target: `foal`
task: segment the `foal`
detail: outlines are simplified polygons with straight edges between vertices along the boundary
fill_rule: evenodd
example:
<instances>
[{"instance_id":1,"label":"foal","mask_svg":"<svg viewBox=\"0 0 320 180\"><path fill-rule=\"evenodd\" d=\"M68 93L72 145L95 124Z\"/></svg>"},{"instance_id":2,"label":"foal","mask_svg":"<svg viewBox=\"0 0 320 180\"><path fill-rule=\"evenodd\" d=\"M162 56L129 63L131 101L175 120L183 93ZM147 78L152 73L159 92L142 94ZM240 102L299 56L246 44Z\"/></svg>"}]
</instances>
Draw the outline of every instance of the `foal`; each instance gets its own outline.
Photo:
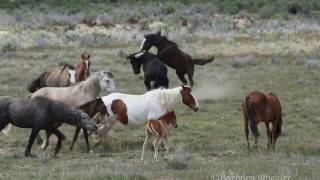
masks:
<instances>
[{"instance_id":1,"label":"foal","mask_svg":"<svg viewBox=\"0 0 320 180\"><path fill-rule=\"evenodd\" d=\"M260 92L255 91L248 94L248 95L243 98L242 105L243 112L244 118L245 133L247 144L249 150L249 140L248 136L249 132L248 126L249 126L255 139L255 144L259 143L258 142L258 138L259 134L257 126L258 122L264 122L267 129L268 142L267 147L275 149L276 140L281 135L282 117L282 108L280 103L276 95L272 93L265 94ZM272 123L272 130L270 130L269 123Z\"/></svg>"},{"instance_id":2,"label":"foal","mask_svg":"<svg viewBox=\"0 0 320 180\"><path fill-rule=\"evenodd\" d=\"M79 109L83 111L87 114L88 114L90 118L93 118L93 120L97 120L99 114L102 119L106 114L108 115L107 109L103 102L101 98L98 98L94 100L87 103L83 105L76 109ZM71 152L72 151L74 144L77 139L80 132L81 127L77 126L75 131L72 143L70 147ZM87 130L83 129L83 131L87 147L88 152L90 152L91 149L90 146L88 139L88 134ZM48 142L50 141L45 141Z\"/></svg>"},{"instance_id":3,"label":"foal","mask_svg":"<svg viewBox=\"0 0 320 180\"><path fill-rule=\"evenodd\" d=\"M172 112L168 112L157 120L149 120L147 123L145 132L146 136L145 140L143 144L141 160L142 163L144 159L144 157L145 145L150 137L155 137L153 144L155 153L154 154L154 160L158 162L158 151L161 140L162 142L163 140L165 147L166 150L165 157L166 160L169 152L168 141L169 129L169 125L174 126L172 127L177 128L176 117L174 111L170 111Z\"/></svg>"}]
</instances>

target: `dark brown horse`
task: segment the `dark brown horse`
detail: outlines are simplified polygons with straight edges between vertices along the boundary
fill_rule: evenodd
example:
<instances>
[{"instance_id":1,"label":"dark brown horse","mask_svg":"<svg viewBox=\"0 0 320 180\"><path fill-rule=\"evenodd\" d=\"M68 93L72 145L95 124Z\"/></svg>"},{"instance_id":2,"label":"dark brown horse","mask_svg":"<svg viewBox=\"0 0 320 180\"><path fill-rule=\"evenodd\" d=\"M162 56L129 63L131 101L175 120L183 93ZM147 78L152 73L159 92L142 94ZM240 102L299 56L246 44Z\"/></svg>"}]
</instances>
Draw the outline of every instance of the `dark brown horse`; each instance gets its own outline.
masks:
<instances>
[{"instance_id":1,"label":"dark brown horse","mask_svg":"<svg viewBox=\"0 0 320 180\"><path fill-rule=\"evenodd\" d=\"M132 66L132 68L135 74L139 74L140 73L141 65L144 72L144 83L148 91L152 89L151 88L155 89L160 88L168 88L169 86L169 80L167 76L167 69L166 65L157 58L157 56L151 53L147 52L140 52L138 53L130 54L127 58L130 62ZM152 87L151 87L150 81L154 81L154 83Z\"/></svg>"},{"instance_id":2,"label":"dark brown horse","mask_svg":"<svg viewBox=\"0 0 320 180\"><path fill-rule=\"evenodd\" d=\"M192 87L194 83L193 79L194 71L194 65L204 65L213 61L214 57L213 56L209 59L205 60L206 59L192 59L192 57L179 49L177 44L167 39L166 37L162 36L160 31L159 31L155 34L149 34L144 36L144 38L143 42L141 46L141 51L149 51L149 49L153 46L154 46L158 49L157 56L160 60L172 68L176 70L176 73L178 77L182 82L182 83L187 84L187 81L184 76L187 74L189 81L189 82Z\"/></svg>"},{"instance_id":3,"label":"dark brown horse","mask_svg":"<svg viewBox=\"0 0 320 180\"><path fill-rule=\"evenodd\" d=\"M59 66L50 68L46 71L40 74L40 76L32 81L27 87L28 91L32 93L38 90L43 87L66 87L78 82L85 80L90 74L90 54L83 53L81 56L82 59L81 62L75 65L71 65L66 63L60 63Z\"/></svg>"},{"instance_id":4,"label":"dark brown horse","mask_svg":"<svg viewBox=\"0 0 320 180\"><path fill-rule=\"evenodd\" d=\"M257 126L258 122L264 122L267 129L268 142L267 147L275 149L276 139L281 135L282 117L282 108L280 103L276 95L272 93L265 94L260 92L255 91L248 94L248 95L243 98L242 105L243 112L244 118L245 133L248 149L249 147L249 130L248 126L250 126L252 133L255 138L255 144L257 144L259 134ZM269 123L272 123L272 128L270 131Z\"/></svg>"},{"instance_id":5,"label":"dark brown horse","mask_svg":"<svg viewBox=\"0 0 320 180\"><path fill-rule=\"evenodd\" d=\"M31 136L30 134L29 142L25 151L25 156L31 156L31 148L40 130L46 130L46 131L54 134L58 137L58 141L54 151L56 156L61 148L62 142L66 137L57 129L59 123L60 124L65 123L83 128L92 131L97 131L98 127L96 125L87 114L79 110L70 107L59 101L54 101L44 97L39 97L28 99L19 99L14 97L6 96L0 96L0 131L9 124L9 123L21 128L28 128L32 129Z\"/></svg>"},{"instance_id":6,"label":"dark brown horse","mask_svg":"<svg viewBox=\"0 0 320 180\"><path fill-rule=\"evenodd\" d=\"M97 117L96 116L98 112L101 117L102 115L102 119L105 115L108 115L107 107L104 104L101 98L98 98L94 100L87 103L83 105L76 109L79 109L88 114L90 118L93 118L93 120L97 119L93 117ZM77 139L80 132L81 127L79 126L77 126L75 131L74 136L70 149L72 151L74 144ZM88 139L88 133L86 129L82 129L83 131L87 147L88 152L90 152L91 149L90 146Z\"/></svg>"}]
</instances>

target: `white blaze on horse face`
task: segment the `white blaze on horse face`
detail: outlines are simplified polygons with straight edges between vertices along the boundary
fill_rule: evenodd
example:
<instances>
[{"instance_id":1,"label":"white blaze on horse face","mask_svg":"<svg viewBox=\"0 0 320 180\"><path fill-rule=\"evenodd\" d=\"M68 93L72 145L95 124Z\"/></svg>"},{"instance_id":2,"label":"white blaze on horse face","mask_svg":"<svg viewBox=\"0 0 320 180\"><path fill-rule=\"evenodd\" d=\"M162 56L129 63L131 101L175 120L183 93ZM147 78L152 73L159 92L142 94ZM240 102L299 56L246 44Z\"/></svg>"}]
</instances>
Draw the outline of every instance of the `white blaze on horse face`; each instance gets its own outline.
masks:
<instances>
[{"instance_id":1,"label":"white blaze on horse face","mask_svg":"<svg viewBox=\"0 0 320 180\"><path fill-rule=\"evenodd\" d=\"M88 71L89 69L89 61L87 60L85 61L87 69Z\"/></svg>"},{"instance_id":2,"label":"white blaze on horse face","mask_svg":"<svg viewBox=\"0 0 320 180\"><path fill-rule=\"evenodd\" d=\"M144 38L140 47L140 51L144 50L142 49L146 40L145 38Z\"/></svg>"},{"instance_id":3,"label":"white blaze on horse face","mask_svg":"<svg viewBox=\"0 0 320 180\"><path fill-rule=\"evenodd\" d=\"M74 70L69 69L68 72L70 80L71 85L72 84L75 84L76 83L75 78L76 71Z\"/></svg>"},{"instance_id":4,"label":"white blaze on horse face","mask_svg":"<svg viewBox=\"0 0 320 180\"><path fill-rule=\"evenodd\" d=\"M194 99L196 104L195 107L195 108L199 109L200 107L198 103L198 101L194 94L192 93L190 93Z\"/></svg>"},{"instance_id":5,"label":"white blaze on horse face","mask_svg":"<svg viewBox=\"0 0 320 180\"><path fill-rule=\"evenodd\" d=\"M137 54L133 57L137 58L140 58L144 53L145 52L141 52Z\"/></svg>"}]
</instances>

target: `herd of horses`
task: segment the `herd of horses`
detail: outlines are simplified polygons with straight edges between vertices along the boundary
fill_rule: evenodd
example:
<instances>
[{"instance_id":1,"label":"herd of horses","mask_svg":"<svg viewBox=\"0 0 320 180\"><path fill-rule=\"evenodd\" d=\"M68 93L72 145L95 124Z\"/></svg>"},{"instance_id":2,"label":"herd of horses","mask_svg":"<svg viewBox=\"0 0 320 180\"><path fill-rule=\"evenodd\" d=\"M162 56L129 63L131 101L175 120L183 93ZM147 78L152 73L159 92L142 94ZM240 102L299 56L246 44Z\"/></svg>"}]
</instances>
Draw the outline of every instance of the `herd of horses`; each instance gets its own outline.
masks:
<instances>
[{"instance_id":1,"label":"herd of horses","mask_svg":"<svg viewBox=\"0 0 320 180\"><path fill-rule=\"evenodd\" d=\"M90 133L97 133L95 147L102 143L113 126L118 121L126 126L146 126L146 137L143 146L141 161L143 161L145 146L147 142L151 137L155 139L153 143L155 151L154 158L158 162L158 151L160 143L164 144L167 156L169 151L168 140L169 126L177 127L176 116L173 110L180 102L194 111L198 111L199 107L198 101L192 92L195 65L204 65L213 61L214 57L207 59L194 59L179 49L177 44L169 40L158 31L157 33L145 35L140 50L126 57L130 63L135 74L139 74L142 66L144 74L144 82L147 92L139 95L133 95L116 92L116 86L114 82L114 74L108 70L99 71L94 73L90 73L90 54L85 53L81 54L81 61L77 64L61 63L57 66L49 68L30 83L27 88L31 94L26 98L20 98L5 96L0 96L0 132L7 126L6 134L8 134L11 128L10 124L22 128L28 128L32 130L24 156L31 156L31 148L36 138L43 149L47 149L52 133L59 138L54 151L55 157L61 148L62 142L66 137L58 128L64 123L72 125L76 127L70 150L72 150L82 128L88 152L92 150L88 140ZM258 92L252 92L244 98L242 103L246 138L249 149L249 126L257 144L259 133L256 125L260 122L265 122L268 138L268 147L274 147L277 139L281 133L282 121L281 117L282 111L280 103L275 94L265 94ZM173 88L169 88L169 80L167 76L167 65L175 70L178 77L183 85ZM154 46L158 49L157 54L153 54L148 51ZM45 130L45 139L40 138L39 130ZM269 128L269 123L272 123L272 129ZM186 74L190 83L185 79Z\"/></svg>"}]
</instances>

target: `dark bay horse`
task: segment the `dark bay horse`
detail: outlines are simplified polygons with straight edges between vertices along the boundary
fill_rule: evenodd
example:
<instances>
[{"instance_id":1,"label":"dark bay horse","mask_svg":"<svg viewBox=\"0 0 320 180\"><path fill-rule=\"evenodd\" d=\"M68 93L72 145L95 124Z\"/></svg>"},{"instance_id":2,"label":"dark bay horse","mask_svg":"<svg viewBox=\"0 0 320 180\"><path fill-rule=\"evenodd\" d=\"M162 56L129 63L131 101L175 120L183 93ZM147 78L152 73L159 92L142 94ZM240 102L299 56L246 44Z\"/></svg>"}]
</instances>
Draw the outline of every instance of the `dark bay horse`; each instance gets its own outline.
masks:
<instances>
[{"instance_id":1,"label":"dark bay horse","mask_svg":"<svg viewBox=\"0 0 320 180\"><path fill-rule=\"evenodd\" d=\"M28 91L32 93L38 90L43 87L66 87L81 81L85 80L90 74L90 54L85 53L81 55L81 62L75 65L71 65L66 63L61 63L56 67L52 67L48 69L44 72L42 73L27 86Z\"/></svg>"},{"instance_id":2,"label":"dark bay horse","mask_svg":"<svg viewBox=\"0 0 320 180\"><path fill-rule=\"evenodd\" d=\"M144 72L144 83L147 89L147 90L151 90L151 86L150 82L154 80L154 83L152 87L154 89L160 88L161 87L168 88L169 84L169 81L167 75L167 69L164 63L161 62L157 57L157 56L151 53L147 52L140 52L138 53L130 54L127 58L130 62L132 66L133 70L135 74L139 74L140 73L141 65Z\"/></svg>"},{"instance_id":3,"label":"dark bay horse","mask_svg":"<svg viewBox=\"0 0 320 180\"><path fill-rule=\"evenodd\" d=\"M184 76L187 74L189 81L191 87L194 83L193 79L194 71L194 65L204 65L213 61L214 57L212 56L211 58L207 59L192 59L192 57L179 49L177 44L176 43L169 40L164 36L161 36L161 32L159 31L155 34L149 34L144 36L144 39L141 46L141 51L149 51L149 49L153 46L154 46L158 49L157 56L160 60L172 68L176 70L176 73L178 77L182 82L182 83L187 84L187 81Z\"/></svg>"},{"instance_id":4,"label":"dark bay horse","mask_svg":"<svg viewBox=\"0 0 320 180\"><path fill-rule=\"evenodd\" d=\"M248 95L243 98L242 105L243 112L244 118L245 133L248 149L249 147L249 137L248 139L249 130L248 126L250 126L252 133L255 138L255 144L257 144L259 134L257 126L258 122L264 122L267 129L268 142L267 147L275 149L276 139L281 135L282 119L282 108L280 103L276 95L272 93L265 94L260 92L255 91L248 94ZM269 123L272 123L272 128L270 131Z\"/></svg>"},{"instance_id":5,"label":"dark bay horse","mask_svg":"<svg viewBox=\"0 0 320 180\"><path fill-rule=\"evenodd\" d=\"M98 112L101 117L102 115L102 119L105 115L108 115L107 107L104 104L101 98L98 98L85 104L77 108L78 109L82 110L84 112L89 115L90 118L93 118L93 120L97 119L95 118ZM70 150L72 150L75 142L77 139L80 132L81 126L77 126L75 131L74 136L72 143L70 147ZM90 145L88 139L88 133L86 129L83 129L83 131L87 147L88 152L90 152Z\"/></svg>"},{"instance_id":6,"label":"dark bay horse","mask_svg":"<svg viewBox=\"0 0 320 180\"><path fill-rule=\"evenodd\" d=\"M0 130L1 130L10 123L17 127L24 128L31 128L32 130L27 147L25 151L25 156L31 156L31 149L32 145L40 130L45 130L54 134L58 137L58 141L56 146L54 155L56 156L60 150L62 145L62 141L65 137L57 128L57 124L66 123L74 126L78 126L84 129L92 131L97 131L98 128L94 122L90 118L87 114L79 110L70 107L59 101L54 101L44 97L38 97L30 99L19 99L14 97L4 96L0 96Z\"/></svg>"}]
</instances>

